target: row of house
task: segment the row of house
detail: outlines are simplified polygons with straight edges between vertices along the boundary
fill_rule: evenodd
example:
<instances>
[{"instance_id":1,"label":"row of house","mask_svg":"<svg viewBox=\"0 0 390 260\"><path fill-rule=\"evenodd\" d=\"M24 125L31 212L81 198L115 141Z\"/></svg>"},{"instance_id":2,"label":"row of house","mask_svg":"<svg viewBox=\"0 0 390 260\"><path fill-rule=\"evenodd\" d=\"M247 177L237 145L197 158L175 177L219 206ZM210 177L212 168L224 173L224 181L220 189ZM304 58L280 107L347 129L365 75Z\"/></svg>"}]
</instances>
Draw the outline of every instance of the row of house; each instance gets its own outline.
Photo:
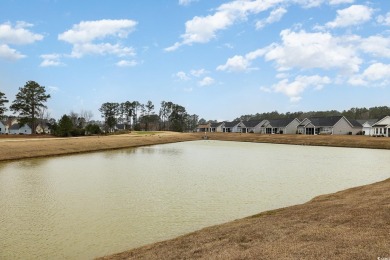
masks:
<instances>
[{"instance_id":1,"label":"row of house","mask_svg":"<svg viewBox=\"0 0 390 260\"><path fill-rule=\"evenodd\" d=\"M4 121L0 121L0 134L12 134L10 135L26 134L28 135L33 133L32 125L28 124L22 124L24 125L19 124L17 119L9 119L11 120ZM35 128L34 132L39 134L46 133L50 133L50 128L46 125L38 124Z\"/></svg>"},{"instance_id":2,"label":"row of house","mask_svg":"<svg viewBox=\"0 0 390 260\"><path fill-rule=\"evenodd\" d=\"M200 132L223 132L246 133L275 134L294 134L317 135L321 134L340 135L354 135L359 134L373 136L383 136L390 137L390 116L385 116L380 119L360 120L350 120L343 116L332 116L328 117L316 117L306 118L301 121L297 118L289 119L269 119L242 121L225 122L215 123L210 123L198 126L197 131Z\"/></svg>"}]
</instances>

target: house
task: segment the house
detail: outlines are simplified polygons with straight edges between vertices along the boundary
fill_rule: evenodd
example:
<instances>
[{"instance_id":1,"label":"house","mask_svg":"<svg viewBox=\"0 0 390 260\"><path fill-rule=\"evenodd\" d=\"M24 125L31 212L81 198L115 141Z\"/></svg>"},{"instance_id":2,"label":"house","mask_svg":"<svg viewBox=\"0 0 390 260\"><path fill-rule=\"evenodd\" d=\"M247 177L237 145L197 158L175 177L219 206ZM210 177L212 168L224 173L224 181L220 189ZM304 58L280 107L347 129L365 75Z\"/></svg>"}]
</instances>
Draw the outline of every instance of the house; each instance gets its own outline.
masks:
<instances>
[{"instance_id":1,"label":"house","mask_svg":"<svg viewBox=\"0 0 390 260\"><path fill-rule=\"evenodd\" d=\"M260 133L261 131L261 127L264 123L267 120L258 119L260 120L252 120L244 121L243 123L247 128L247 132L250 133Z\"/></svg>"},{"instance_id":2,"label":"house","mask_svg":"<svg viewBox=\"0 0 390 260\"><path fill-rule=\"evenodd\" d=\"M8 132L8 128L5 122L0 121L0 134L7 134Z\"/></svg>"},{"instance_id":3,"label":"house","mask_svg":"<svg viewBox=\"0 0 390 260\"><path fill-rule=\"evenodd\" d=\"M373 126L378 120L379 119L370 119L366 120L357 120L362 126L362 133L363 135L372 136L374 134L372 125Z\"/></svg>"},{"instance_id":4,"label":"house","mask_svg":"<svg viewBox=\"0 0 390 260\"><path fill-rule=\"evenodd\" d=\"M225 124L225 122L218 122L216 123L210 123L210 132L223 132L223 128Z\"/></svg>"},{"instance_id":5,"label":"house","mask_svg":"<svg viewBox=\"0 0 390 260\"><path fill-rule=\"evenodd\" d=\"M332 116L328 117L316 117L306 118L298 125L297 129L297 133L300 134L314 135L321 134L334 134L341 135L352 134L356 134L362 131L362 126L355 121L352 123L346 118L343 116Z\"/></svg>"},{"instance_id":6,"label":"house","mask_svg":"<svg viewBox=\"0 0 390 260\"><path fill-rule=\"evenodd\" d=\"M41 124L41 123L37 125L36 128L35 132L38 134L50 134L51 132L51 131L48 125L44 123Z\"/></svg>"},{"instance_id":7,"label":"house","mask_svg":"<svg viewBox=\"0 0 390 260\"><path fill-rule=\"evenodd\" d=\"M243 122L241 121L234 121L232 122L225 122L225 123L222 129L223 129L223 132L242 133L247 133L247 129Z\"/></svg>"},{"instance_id":8,"label":"house","mask_svg":"<svg viewBox=\"0 0 390 260\"><path fill-rule=\"evenodd\" d=\"M206 123L208 124L204 124L198 125L197 130L197 132L210 132L211 130L211 123Z\"/></svg>"},{"instance_id":9,"label":"house","mask_svg":"<svg viewBox=\"0 0 390 260\"><path fill-rule=\"evenodd\" d=\"M373 135L374 136L379 136L390 137L390 132L389 134L390 126L390 116L387 116L383 117L374 124L372 125Z\"/></svg>"},{"instance_id":10,"label":"house","mask_svg":"<svg viewBox=\"0 0 390 260\"><path fill-rule=\"evenodd\" d=\"M30 126L27 124L25 124L21 126L18 124L13 124L8 130L9 134L28 134L28 135L32 134L32 130Z\"/></svg>"},{"instance_id":11,"label":"house","mask_svg":"<svg viewBox=\"0 0 390 260\"><path fill-rule=\"evenodd\" d=\"M285 119L275 119L265 120L260 129L260 132L264 134L296 134L297 130L297 126L301 123L297 118L291 119L292 118L287 118Z\"/></svg>"}]
</instances>

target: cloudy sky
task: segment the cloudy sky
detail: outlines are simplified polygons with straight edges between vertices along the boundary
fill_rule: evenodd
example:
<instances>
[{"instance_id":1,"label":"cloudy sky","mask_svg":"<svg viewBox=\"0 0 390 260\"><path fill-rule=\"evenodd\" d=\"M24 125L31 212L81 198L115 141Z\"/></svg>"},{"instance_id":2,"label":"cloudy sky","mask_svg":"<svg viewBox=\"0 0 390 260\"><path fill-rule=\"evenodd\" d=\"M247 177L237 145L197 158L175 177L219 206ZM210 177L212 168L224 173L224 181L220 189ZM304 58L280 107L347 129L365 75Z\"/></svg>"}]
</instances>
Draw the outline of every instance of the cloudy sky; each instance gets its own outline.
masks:
<instances>
[{"instance_id":1,"label":"cloudy sky","mask_svg":"<svg viewBox=\"0 0 390 260\"><path fill-rule=\"evenodd\" d=\"M100 119L99 106L105 102L120 102L137 100L142 103L152 100L158 110L160 101L170 101L186 106L188 113L195 113L207 119L231 120L241 115L273 111L343 110L354 107L390 105L390 0L367 1L351 0L237 0L233 1L209 0L42 0L0 0L0 90L12 101L19 88L31 79L46 87L52 97L47 104L53 118L72 111L91 110L96 119Z\"/></svg>"}]
</instances>

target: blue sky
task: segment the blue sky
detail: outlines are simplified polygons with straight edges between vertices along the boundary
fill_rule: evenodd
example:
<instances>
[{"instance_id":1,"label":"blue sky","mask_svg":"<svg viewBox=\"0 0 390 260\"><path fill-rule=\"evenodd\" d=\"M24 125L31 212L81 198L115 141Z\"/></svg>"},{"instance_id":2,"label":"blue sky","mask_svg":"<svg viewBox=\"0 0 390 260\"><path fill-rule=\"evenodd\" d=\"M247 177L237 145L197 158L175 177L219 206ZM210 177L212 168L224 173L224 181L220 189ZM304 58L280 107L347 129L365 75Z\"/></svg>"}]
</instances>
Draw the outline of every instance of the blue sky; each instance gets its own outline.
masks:
<instances>
[{"instance_id":1,"label":"blue sky","mask_svg":"<svg viewBox=\"0 0 390 260\"><path fill-rule=\"evenodd\" d=\"M99 106L105 102L138 101L145 104L149 99L155 104L157 113L161 101L171 101L185 106L188 112L207 119L231 120L241 115L273 111L343 110L353 107L390 106L390 1L328 0L245 0L228 1L214 0L130 0L82 0L0 0L0 90L12 101L19 89L29 80L33 80L46 87L52 97L47 104L52 117L57 118L72 111L78 113L82 110L92 110L95 119L100 119Z\"/></svg>"}]
</instances>

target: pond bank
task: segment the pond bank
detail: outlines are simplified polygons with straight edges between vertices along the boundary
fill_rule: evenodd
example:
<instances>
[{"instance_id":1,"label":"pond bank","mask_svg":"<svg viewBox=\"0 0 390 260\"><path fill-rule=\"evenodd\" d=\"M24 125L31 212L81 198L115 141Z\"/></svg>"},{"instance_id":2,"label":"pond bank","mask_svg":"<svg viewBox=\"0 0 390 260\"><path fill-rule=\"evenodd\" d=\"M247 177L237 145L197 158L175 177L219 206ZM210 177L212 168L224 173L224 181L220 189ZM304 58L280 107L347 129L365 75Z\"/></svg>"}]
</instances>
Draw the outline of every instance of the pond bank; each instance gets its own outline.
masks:
<instances>
[{"instance_id":1,"label":"pond bank","mask_svg":"<svg viewBox=\"0 0 390 260\"><path fill-rule=\"evenodd\" d=\"M1 136L0 141L2 149L0 149L0 161L23 159L39 157L56 156L61 155L127 148L187 141L202 140L205 135L204 133L186 133L164 132L153 132L149 134L148 132L140 132L128 134L107 136L98 136L67 138L45 138L30 136L18 136L18 138L10 136ZM213 140L247 142L270 143L298 145L328 146L339 147L363 148L382 149L390 149L390 138L380 137L358 136L336 135L319 135L315 136L307 135L272 135L250 134L228 133L207 133L207 139Z\"/></svg>"},{"instance_id":2,"label":"pond bank","mask_svg":"<svg viewBox=\"0 0 390 260\"><path fill-rule=\"evenodd\" d=\"M254 216L224 224L206 228L174 239L161 242L105 257L100 259L277 259L387 259L390 255L390 242L389 238L390 218L390 179L381 182L354 188L327 195L319 196L304 204L264 212Z\"/></svg>"}]
</instances>

